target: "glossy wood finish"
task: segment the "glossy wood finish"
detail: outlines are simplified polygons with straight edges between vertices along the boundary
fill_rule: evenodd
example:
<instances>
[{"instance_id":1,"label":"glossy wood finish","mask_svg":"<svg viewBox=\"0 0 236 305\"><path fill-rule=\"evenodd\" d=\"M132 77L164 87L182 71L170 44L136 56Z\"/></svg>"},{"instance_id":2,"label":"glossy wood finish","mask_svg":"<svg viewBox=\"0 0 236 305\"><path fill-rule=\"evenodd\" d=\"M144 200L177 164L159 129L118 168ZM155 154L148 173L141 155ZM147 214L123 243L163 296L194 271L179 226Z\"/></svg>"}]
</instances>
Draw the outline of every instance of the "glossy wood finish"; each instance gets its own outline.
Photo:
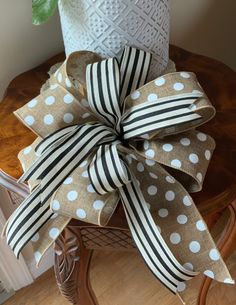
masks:
<instances>
[{"instance_id":1,"label":"glossy wood finish","mask_svg":"<svg viewBox=\"0 0 236 305\"><path fill-rule=\"evenodd\" d=\"M232 212L227 229L221 237L220 244L223 255L228 256L233 247L236 233L229 224L233 223L235 215L235 206L233 202L236 197L236 93L236 73L218 61L194 54L172 46L170 56L175 62L178 70L192 71L196 73L201 84L217 110L216 118L199 129L213 136L216 140L217 147L208 171L203 191L192 196L211 228L219 217L228 209ZM18 178L22 172L17 156L18 151L31 143L36 136L21 124L14 116L12 112L23 105L39 93L40 88L47 78L47 72L51 65L64 59L62 53L38 67L19 76L11 82L1 105L0 118L1 123L0 132L0 168L14 178ZM56 255L55 266L56 276L59 288L64 296L74 304L87 305L97 305L89 280L88 273L92 251L90 246L86 246L81 234L83 227L92 227L73 219L67 228L57 241L55 251ZM119 227L120 235L124 234L124 239L127 243L127 225L121 205L119 205L108 226L111 233ZM202 305L206 304L206 296L211 281L203 279L198 304ZM104 232L98 232L97 238L104 236ZM110 248L115 248L116 241L112 244ZM78 256L80 257L79 261L74 258ZM126 249L122 245L119 249ZM104 248L101 243L100 248Z\"/></svg>"}]
</instances>

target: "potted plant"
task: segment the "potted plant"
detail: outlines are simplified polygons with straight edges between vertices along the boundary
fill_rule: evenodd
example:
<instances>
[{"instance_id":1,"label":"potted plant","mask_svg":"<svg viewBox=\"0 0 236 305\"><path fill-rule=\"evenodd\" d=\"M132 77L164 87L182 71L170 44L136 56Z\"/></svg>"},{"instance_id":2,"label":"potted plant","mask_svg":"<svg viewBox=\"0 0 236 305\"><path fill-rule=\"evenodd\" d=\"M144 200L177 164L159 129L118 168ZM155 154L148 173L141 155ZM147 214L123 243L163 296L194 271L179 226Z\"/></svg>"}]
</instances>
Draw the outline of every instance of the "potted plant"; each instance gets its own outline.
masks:
<instances>
[{"instance_id":1,"label":"potted plant","mask_svg":"<svg viewBox=\"0 0 236 305\"><path fill-rule=\"evenodd\" d=\"M47 21L53 14L58 6L59 10L64 41L66 54L68 55L72 52L78 50L89 50L94 51L101 55L106 57L117 56L120 50L127 44L149 51L153 53L153 58L150 76L155 77L166 68L168 62L169 56L169 0L32 0L33 10L33 24L40 24Z\"/></svg>"}]
</instances>

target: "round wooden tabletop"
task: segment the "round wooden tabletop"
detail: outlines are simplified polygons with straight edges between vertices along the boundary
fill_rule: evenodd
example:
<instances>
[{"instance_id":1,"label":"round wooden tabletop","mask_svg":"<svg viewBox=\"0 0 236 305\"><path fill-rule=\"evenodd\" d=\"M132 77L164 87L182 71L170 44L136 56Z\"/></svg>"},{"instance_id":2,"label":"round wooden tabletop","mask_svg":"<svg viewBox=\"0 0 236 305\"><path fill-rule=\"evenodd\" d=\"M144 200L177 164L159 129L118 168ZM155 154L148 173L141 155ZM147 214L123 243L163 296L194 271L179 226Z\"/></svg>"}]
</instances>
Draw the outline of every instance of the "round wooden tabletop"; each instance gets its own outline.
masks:
<instances>
[{"instance_id":1,"label":"round wooden tabletop","mask_svg":"<svg viewBox=\"0 0 236 305\"><path fill-rule=\"evenodd\" d=\"M199 128L204 132L214 137L217 145L201 192L192 195L202 214L209 213L212 207L220 209L233 201L236 197L236 73L225 65L213 59L191 53L177 47L171 45L170 52L170 58L175 62L178 71L192 71L196 73L199 81L217 111L216 117L212 121ZM9 175L15 178L19 178L22 173L22 169L17 157L19 151L32 143L36 136L28 129L13 115L13 111L19 108L39 94L39 90L48 77L47 73L52 65L64 59L64 54L59 54L37 67L16 77L9 85L4 98L1 104L0 111L0 169Z\"/></svg>"}]
</instances>

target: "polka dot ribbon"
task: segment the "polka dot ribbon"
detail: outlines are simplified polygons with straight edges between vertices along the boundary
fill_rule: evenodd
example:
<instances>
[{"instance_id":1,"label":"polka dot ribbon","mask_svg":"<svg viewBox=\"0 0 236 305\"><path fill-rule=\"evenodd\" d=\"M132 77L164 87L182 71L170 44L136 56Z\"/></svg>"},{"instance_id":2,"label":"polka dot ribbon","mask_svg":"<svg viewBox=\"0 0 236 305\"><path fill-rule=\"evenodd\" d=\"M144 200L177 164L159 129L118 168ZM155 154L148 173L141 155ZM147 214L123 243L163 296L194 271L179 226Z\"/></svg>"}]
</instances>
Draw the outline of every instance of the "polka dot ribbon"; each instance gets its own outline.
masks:
<instances>
[{"instance_id":1,"label":"polka dot ribbon","mask_svg":"<svg viewBox=\"0 0 236 305\"><path fill-rule=\"evenodd\" d=\"M28 104L28 109L17 111L17 116L44 139L35 146L35 158L20 180L37 182L32 192L10 218L6 227L7 242L17 256L32 237L39 233L41 229L51 221L56 211L62 215L74 218L74 212L68 212L68 203L65 211L60 210L59 193L63 184L69 185L73 180L73 174L87 162L86 178L91 182L91 187L99 198L113 197L115 203L120 198L123 204L128 224L134 240L144 260L151 271L169 290L176 293L183 282L196 276L199 270L194 271L184 265L172 246L180 243L181 235L176 232L170 233L171 246L162 235L157 225L160 221L151 213L147 198L156 195L158 187L163 189L166 203L175 201L183 202L182 213L176 217L178 224L185 224L188 220L186 207L193 205L191 199L180 183L175 182L174 175L191 191L200 190L202 183L215 142L202 133L196 132L195 128L208 120L214 115L215 111L192 73L183 72L168 74L146 84L151 58L149 53L126 46L120 60L114 58L98 61L90 55L90 61L79 75L75 72L74 77L79 79L81 87L76 93L72 78L65 77L65 86L61 85L63 76L67 74L67 61L52 79L50 89ZM43 127L35 108L39 100L50 107L61 98L64 102L63 114L42 112L44 124L49 128ZM200 216L195 210L191 219L196 219L199 231L207 231L208 245L210 249L218 253ZM76 212L77 218L92 222L93 214L77 206ZM196 240L189 242L189 251L197 254L202 246ZM85 115L85 107L81 107L81 102L72 107L73 99L85 100L86 93L89 112ZM158 216L163 220L168 216L169 210L165 203L158 211ZM51 241L55 240L64 226L60 229L52 227L49 232ZM75 201L79 195L75 189L67 193L68 201ZM92 206L96 209L102 208L103 201L98 199ZM140 183L140 174L146 171L146 166L156 168L148 171ZM175 183L175 190L165 190L168 184ZM198 159L203 149L206 151L204 160ZM212 147L209 151L201 142L206 142ZM163 176L163 181L152 183L159 176ZM190 142L196 151L189 153ZM161 165L169 167L172 177ZM179 207L174 207L172 215L179 211ZM83 114L74 119L79 109ZM111 210L112 215L116 204L113 204ZM173 156L174 146L178 148ZM68 224L68 219L64 219L64 224ZM200 259L204 260L205 251ZM54 95L48 95L54 89ZM194 137L200 141L196 144ZM86 80L83 78L86 70ZM37 256L42 256L38 250ZM87 93L84 87L86 82ZM46 249L50 243L46 243ZM87 203L89 207L89 197Z\"/></svg>"}]
</instances>

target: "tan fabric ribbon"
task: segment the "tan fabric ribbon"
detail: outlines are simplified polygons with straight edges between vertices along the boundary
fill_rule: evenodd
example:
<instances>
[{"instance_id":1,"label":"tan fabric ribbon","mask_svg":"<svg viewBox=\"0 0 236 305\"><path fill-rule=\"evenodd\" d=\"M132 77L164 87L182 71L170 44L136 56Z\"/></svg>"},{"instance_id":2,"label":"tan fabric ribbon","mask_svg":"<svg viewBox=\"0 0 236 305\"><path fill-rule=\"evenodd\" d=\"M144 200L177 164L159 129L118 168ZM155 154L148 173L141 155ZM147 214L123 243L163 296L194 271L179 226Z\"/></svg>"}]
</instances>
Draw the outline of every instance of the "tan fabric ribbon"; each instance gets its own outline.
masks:
<instances>
[{"instance_id":1,"label":"tan fabric ribbon","mask_svg":"<svg viewBox=\"0 0 236 305\"><path fill-rule=\"evenodd\" d=\"M197 97L189 107L200 119L159 129L130 141L130 147L119 147L127 161L132 172L140 183L141 190L152 215L165 241L177 259L186 269L200 272L221 282L234 283L213 241L205 223L194 204L188 192L195 192L201 190L208 165L215 147L214 139L194 128L214 117L215 111L193 73L185 72L174 72L162 76L144 85L127 96L124 102L124 116L128 117L137 108L157 102L162 103L167 97L180 98L186 98L193 94ZM90 108L87 99L85 72L87 65L101 60L98 55L90 52L75 52L68 58L50 79L50 87L26 105L15 112L16 116L39 137L32 145L20 152L19 157L25 172L38 158L35 148L41 140L50 134L64 127L74 124L82 124L97 121L97 117ZM32 239L37 263L72 218L76 218L93 224L105 226L114 212L119 200L119 193L115 192L99 195L94 191L89 178L87 169L88 159L75 169L53 195L50 201L51 209L54 213L50 220L44 225ZM38 181L28 181L32 190L38 185ZM180 284L179 292L183 291L183 283Z\"/></svg>"}]
</instances>

